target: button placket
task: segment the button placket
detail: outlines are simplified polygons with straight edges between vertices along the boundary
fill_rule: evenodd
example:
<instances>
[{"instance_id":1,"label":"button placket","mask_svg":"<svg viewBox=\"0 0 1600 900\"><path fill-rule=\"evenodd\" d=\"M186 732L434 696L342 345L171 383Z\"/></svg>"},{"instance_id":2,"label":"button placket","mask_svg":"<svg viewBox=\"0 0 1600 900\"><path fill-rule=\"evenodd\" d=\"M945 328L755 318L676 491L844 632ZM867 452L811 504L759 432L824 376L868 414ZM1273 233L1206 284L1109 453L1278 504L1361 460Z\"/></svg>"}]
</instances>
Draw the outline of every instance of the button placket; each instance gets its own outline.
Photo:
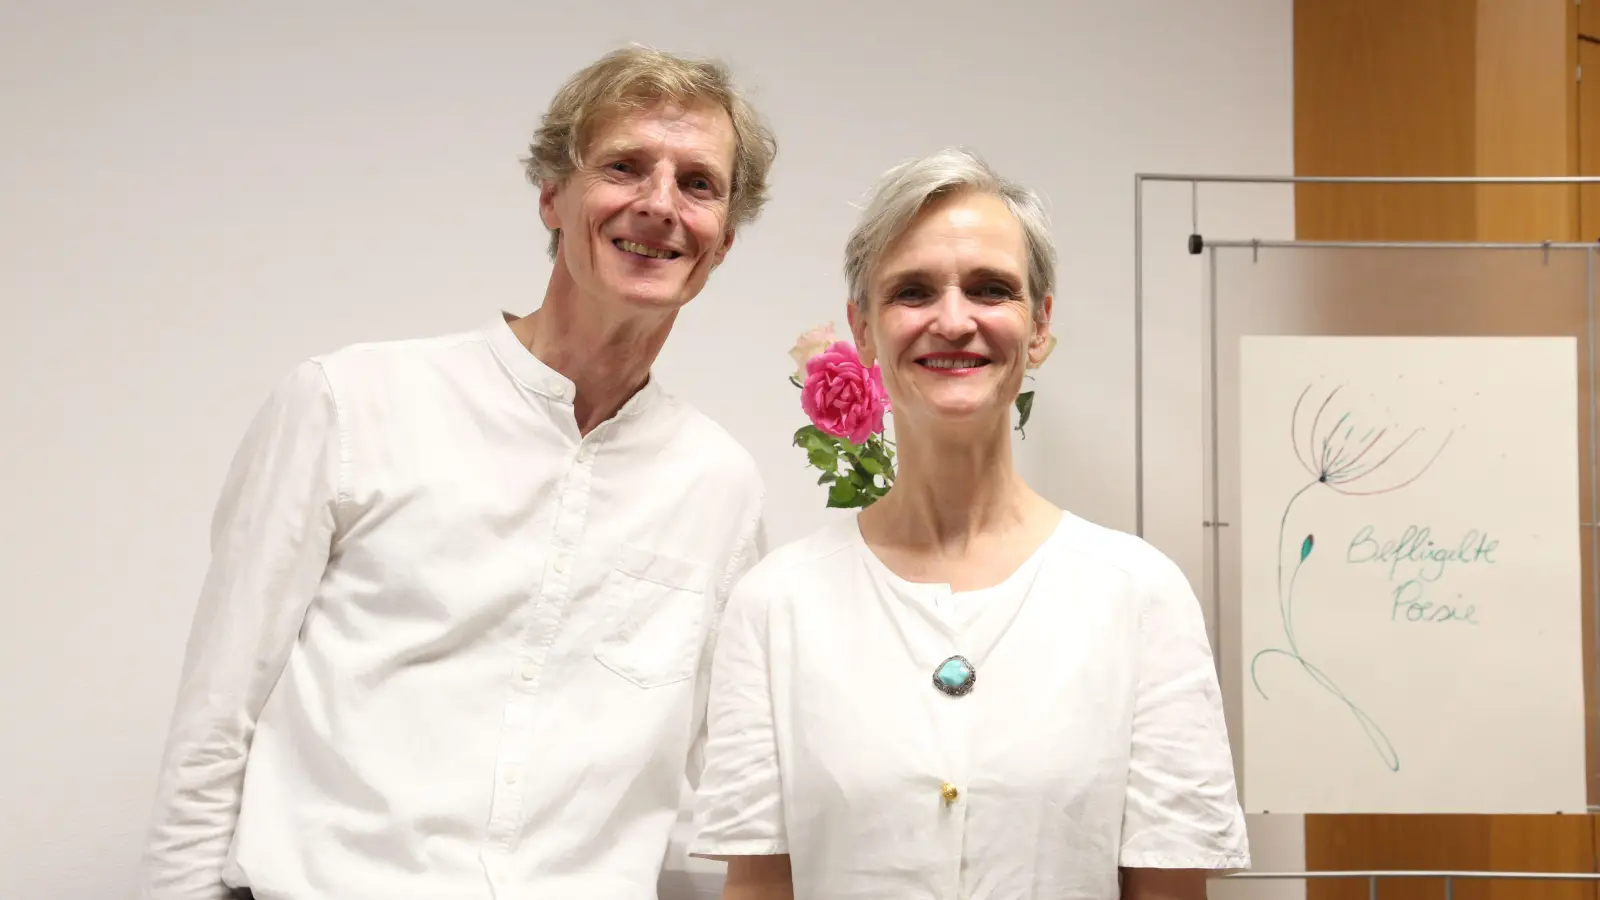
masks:
<instances>
[{"instance_id":1,"label":"button placket","mask_svg":"<svg viewBox=\"0 0 1600 900\"><path fill-rule=\"evenodd\" d=\"M936 728L941 737L939 744L945 750L943 764L946 768L942 782L937 788L939 813L942 818L945 888L947 895L953 897L965 896L962 873L970 796L968 786L974 705L968 701L943 705L937 716Z\"/></svg>"},{"instance_id":2,"label":"button placket","mask_svg":"<svg viewBox=\"0 0 1600 900\"><path fill-rule=\"evenodd\" d=\"M514 670L509 699L503 712L501 741L488 832L490 842L504 852L509 849L521 820L528 752L532 744L529 728L539 684L571 593L572 579L591 494L593 452L584 459L581 452L567 473L558 502L550 549L539 591L533 601L531 621L523 631L522 650Z\"/></svg>"}]
</instances>

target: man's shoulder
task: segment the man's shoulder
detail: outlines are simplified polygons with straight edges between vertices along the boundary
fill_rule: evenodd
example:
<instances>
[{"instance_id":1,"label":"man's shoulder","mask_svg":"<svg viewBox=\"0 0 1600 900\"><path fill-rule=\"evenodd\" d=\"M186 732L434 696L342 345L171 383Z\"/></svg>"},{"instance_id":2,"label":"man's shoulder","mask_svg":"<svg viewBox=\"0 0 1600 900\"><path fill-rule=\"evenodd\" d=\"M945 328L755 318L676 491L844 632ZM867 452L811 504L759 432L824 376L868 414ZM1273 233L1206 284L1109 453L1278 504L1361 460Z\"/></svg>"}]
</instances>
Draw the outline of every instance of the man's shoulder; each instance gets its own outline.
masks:
<instances>
[{"instance_id":1,"label":"man's shoulder","mask_svg":"<svg viewBox=\"0 0 1600 900\"><path fill-rule=\"evenodd\" d=\"M428 366L449 357L481 350L488 339L482 328L429 335L372 340L348 343L312 356L309 361L328 371L352 373L409 366Z\"/></svg>"},{"instance_id":2,"label":"man's shoulder","mask_svg":"<svg viewBox=\"0 0 1600 900\"><path fill-rule=\"evenodd\" d=\"M475 386L494 376L498 366L486 329L481 328L408 337L399 337L346 343L305 358L299 366L318 370L342 415L365 409L392 411L397 403L420 401L419 407L431 406L427 399L457 395L463 385Z\"/></svg>"},{"instance_id":3,"label":"man's shoulder","mask_svg":"<svg viewBox=\"0 0 1600 900\"><path fill-rule=\"evenodd\" d=\"M758 464L750 450L720 423L687 401L664 391L664 402L670 405L677 414L673 440L688 449L705 470L720 479L731 479L759 488L763 481Z\"/></svg>"},{"instance_id":4,"label":"man's shoulder","mask_svg":"<svg viewBox=\"0 0 1600 900\"><path fill-rule=\"evenodd\" d=\"M403 390L408 379L399 376L407 372L442 371L448 367L439 363L448 355L463 359L485 340L483 331L461 331L432 336L353 342L302 357L278 373L269 389L266 404L303 406L330 402L342 410L354 400L372 392L364 388L375 386Z\"/></svg>"}]
</instances>

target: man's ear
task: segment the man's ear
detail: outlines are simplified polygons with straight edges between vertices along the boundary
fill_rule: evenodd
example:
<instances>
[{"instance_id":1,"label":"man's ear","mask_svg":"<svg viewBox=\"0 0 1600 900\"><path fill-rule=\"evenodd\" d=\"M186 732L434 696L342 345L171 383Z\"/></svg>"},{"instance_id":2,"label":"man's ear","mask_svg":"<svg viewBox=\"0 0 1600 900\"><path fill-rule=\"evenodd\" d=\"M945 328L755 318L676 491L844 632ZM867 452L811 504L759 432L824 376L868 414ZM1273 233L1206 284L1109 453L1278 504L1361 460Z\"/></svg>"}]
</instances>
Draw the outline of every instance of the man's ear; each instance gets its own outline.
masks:
<instances>
[{"instance_id":1,"label":"man's ear","mask_svg":"<svg viewBox=\"0 0 1600 900\"><path fill-rule=\"evenodd\" d=\"M734 242L735 236L735 230L730 228L726 230L720 245L713 254L712 265L717 266L721 265Z\"/></svg>"},{"instance_id":2,"label":"man's ear","mask_svg":"<svg viewBox=\"0 0 1600 900\"><path fill-rule=\"evenodd\" d=\"M547 180L540 186L539 203L541 219L546 227L551 230L559 230L561 227L559 215L555 208L555 199L560 188L559 184Z\"/></svg>"}]
</instances>

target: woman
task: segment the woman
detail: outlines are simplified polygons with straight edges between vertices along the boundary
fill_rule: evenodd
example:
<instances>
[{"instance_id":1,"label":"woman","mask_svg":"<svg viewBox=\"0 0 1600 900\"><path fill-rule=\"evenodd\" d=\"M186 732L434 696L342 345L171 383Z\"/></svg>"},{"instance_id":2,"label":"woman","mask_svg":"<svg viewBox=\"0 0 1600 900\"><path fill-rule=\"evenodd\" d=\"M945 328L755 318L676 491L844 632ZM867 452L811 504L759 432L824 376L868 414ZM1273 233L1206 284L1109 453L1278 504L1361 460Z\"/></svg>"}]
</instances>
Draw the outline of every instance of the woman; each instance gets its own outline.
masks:
<instances>
[{"instance_id":1,"label":"woman","mask_svg":"<svg viewBox=\"0 0 1600 900\"><path fill-rule=\"evenodd\" d=\"M944 151L894 168L881 179L846 250L850 326L865 365L879 364L893 411L899 468L891 491L861 513L775 551L750 571L729 599L716 653L692 855L729 861L724 897L824 900L943 898L1203 898L1206 870L1247 868L1248 848L1212 658L1198 603L1179 568L1145 542L1066 514L1031 489L1015 471L1010 450L1010 410L1028 367L1041 361L1049 342L1055 258L1041 202L965 151Z\"/></svg>"}]
</instances>

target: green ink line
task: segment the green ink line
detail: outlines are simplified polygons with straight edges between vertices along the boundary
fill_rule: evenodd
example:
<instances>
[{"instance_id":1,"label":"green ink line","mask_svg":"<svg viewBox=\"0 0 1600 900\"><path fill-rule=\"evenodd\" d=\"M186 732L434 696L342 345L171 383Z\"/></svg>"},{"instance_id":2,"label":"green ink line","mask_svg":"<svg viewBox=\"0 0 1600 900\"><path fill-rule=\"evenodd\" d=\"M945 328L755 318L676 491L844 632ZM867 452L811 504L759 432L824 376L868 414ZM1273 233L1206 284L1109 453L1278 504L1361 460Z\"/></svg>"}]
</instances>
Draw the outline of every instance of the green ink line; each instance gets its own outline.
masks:
<instances>
[{"instance_id":1,"label":"green ink line","mask_svg":"<svg viewBox=\"0 0 1600 900\"><path fill-rule=\"evenodd\" d=\"M1302 541L1299 556L1291 572L1288 586L1283 583L1283 552L1288 518L1295 504L1304 494L1324 481L1320 478L1303 486L1291 496L1280 519L1278 546L1278 587L1280 618L1288 648L1270 648L1259 651L1252 658L1250 669L1252 682L1263 699L1270 700L1260 683L1257 667L1263 656L1282 655L1296 662L1312 680L1344 705L1363 730L1371 744L1391 771L1399 771L1399 758L1390 740L1373 718L1349 698L1330 677L1301 654L1295 637L1293 617L1294 586L1300 570L1314 549L1314 538L1310 534Z\"/></svg>"},{"instance_id":2,"label":"green ink line","mask_svg":"<svg viewBox=\"0 0 1600 900\"><path fill-rule=\"evenodd\" d=\"M1342 387L1334 387L1315 409L1302 458L1298 432L1303 405L1312 389L1309 384L1296 400L1290 422L1290 444L1297 460L1315 479L1295 491L1288 500L1280 520L1277 550L1277 598L1285 646L1264 648L1253 655L1250 665L1251 681L1262 698L1270 700L1260 681L1258 666L1267 656L1282 656L1294 661L1311 680L1344 705L1390 770L1399 771L1400 763L1397 751L1383 729L1322 670L1304 657L1298 645L1294 620L1295 590L1300 572L1315 551L1314 535L1308 534L1299 544L1298 556L1285 582L1284 555L1289 516L1299 499L1318 484L1344 496L1366 496L1398 490L1420 478L1440 456L1454 431L1446 432L1443 442L1415 473L1395 485L1360 491L1347 486L1366 478L1390 463L1421 431L1411 431L1385 452L1376 451L1390 430L1386 427L1368 427L1358 439L1350 410L1338 416L1325 433L1321 428L1322 419ZM1368 462L1369 453L1377 458Z\"/></svg>"}]
</instances>

